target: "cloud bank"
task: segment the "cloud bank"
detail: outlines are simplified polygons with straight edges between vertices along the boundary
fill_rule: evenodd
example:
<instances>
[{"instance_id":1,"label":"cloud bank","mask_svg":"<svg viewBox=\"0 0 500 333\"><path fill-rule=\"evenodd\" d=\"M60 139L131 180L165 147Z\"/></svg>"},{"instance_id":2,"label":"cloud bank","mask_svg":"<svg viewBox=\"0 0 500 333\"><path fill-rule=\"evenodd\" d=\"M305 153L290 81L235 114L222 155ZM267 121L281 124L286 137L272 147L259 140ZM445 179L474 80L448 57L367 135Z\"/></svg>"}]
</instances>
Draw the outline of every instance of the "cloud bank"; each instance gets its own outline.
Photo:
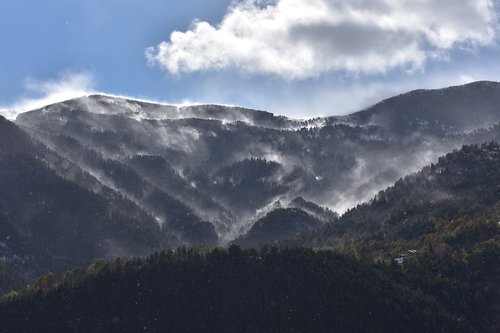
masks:
<instances>
[{"instance_id":1,"label":"cloud bank","mask_svg":"<svg viewBox=\"0 0 500 333\"><path fill-rule=\"evenodd\" d=\"M0 114L9 119L15 119L19 113L37 109L47 105L52 104L74 98L93 93L94 79L92 74L87 72L80 72L76 73L70 72L65 72L56 79L47 81L41 81L31 78L25 79L25 88L28 97L23 98L11 105L0 107Z\"/></svg>"},{"instance_id":2,"label":"cloud bank","mask_svg":"<svg viewBox=\"0 0 500 333\"><path fill-rule=\"evenodd\" d=\"M422 69L427 60L445 57L448 51L459 48L472 49L495 44L498 26L493 0L280 0L245 0L234 2L229 8L223 20L215 26L203 21L195 21L189 30L184 32L176 31L171 34L170 39L146 50L146 56L150 64L157 65L175 75L200 71L236 69L244 73L274 75L288 79L304 79L335 71L362 74L375 74L398 68L410 71Z\"/></svg>"}]
</instances>

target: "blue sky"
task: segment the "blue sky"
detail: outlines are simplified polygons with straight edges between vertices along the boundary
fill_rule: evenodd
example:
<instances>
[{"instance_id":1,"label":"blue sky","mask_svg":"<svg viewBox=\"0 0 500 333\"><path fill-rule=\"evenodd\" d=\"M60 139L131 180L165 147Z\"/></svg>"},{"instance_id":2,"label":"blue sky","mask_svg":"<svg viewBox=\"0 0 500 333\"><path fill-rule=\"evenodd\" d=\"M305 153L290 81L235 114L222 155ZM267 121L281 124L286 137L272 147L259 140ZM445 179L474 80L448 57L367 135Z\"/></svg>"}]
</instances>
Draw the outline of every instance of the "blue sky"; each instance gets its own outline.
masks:
<instances>
[{"instance_id":1,"label":"blue sky","mask_svg":"<svg viewBox=\"0 0 500 333\"><path fill-rule=\"evenodd\" d=\"M500 80L498 38L497 3L493 0L421 0L417 8L408 1L370 0L244 0L232 2L228 0L1 0L0 5L0 109L7 116L33 107L90 92L101 92L172 103L198 102L232 104L271 111L280 114L295 117L341 114L357 110L394 94L417 88L432 88L465 83L475 80Z\"/></svg>"}]
</instances>

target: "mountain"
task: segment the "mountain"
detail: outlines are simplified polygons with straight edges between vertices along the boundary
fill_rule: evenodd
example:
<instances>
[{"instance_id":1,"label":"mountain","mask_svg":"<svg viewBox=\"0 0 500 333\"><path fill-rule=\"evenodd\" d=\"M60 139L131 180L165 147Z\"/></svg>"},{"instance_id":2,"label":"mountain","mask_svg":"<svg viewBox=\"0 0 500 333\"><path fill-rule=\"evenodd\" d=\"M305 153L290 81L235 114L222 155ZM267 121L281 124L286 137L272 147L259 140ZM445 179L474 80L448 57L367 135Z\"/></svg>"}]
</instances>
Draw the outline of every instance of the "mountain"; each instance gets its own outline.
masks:
<instances>
[{"instance_id":1,"label":"mountain","mask_svg":"<svg viewBox=\"0 0 500 333\"><path fill-rule=\"evenodd\" d=\"M13 124L2 118L0 169L1 188L10 189L0 194L0 277L0 291L19 287L39 274L51 270L64 270L76 265L83 265L97 258L144 255L160 249L181 246L213 246L233 243L248 246L278 241L335 226L335 233L325 232L328 242L337 247L337 229L352 213L337 221L337 214L368 200L403 176L416 171L463 144L500 140L500 113L496 108L500 85L492 82L479 82L474 84L437 90L417 91L394 97L353 115L305 120L295 120L262 111L215 105L176 107L101 95L93 95L66 101L21 114ZM352 227L365 224L353 217ZM307 244L326 244L319 240Z\"/></svg>"},{"instance_id":2,"label":"mountain","mask_svg":"<svg viewBox=\"0 0 500 333\"><path fill-rule=\"evenodd\" d=\"M179 107L149 103L110 96L92 95L52 105L19 115L15 122L31 135L117 192L130 199L170 227L187 243L228 243L244 233L279 200L286 206L297 197L340 213L368 199L398 179L434 161L440 156L464 144L485 142L499 137L500 111L497 107L500 94L500 84L491 82L479 82L468 85L437 90L420 90L394 97L353 115L305 120L295 120L265 112L234 107L207 105Z\"/></svg>"},{"instance_id":3,"label":"mountain","mask_svg":"<svg viewBox=\"0 0 500 333\"><path fill-rule=\"evenodd\" d=\"M260 111L212 105L179 108L99 95L86 96L21 114L14 123L0 117L0 188L7 189L0 193L0 294L9 291L0 301L0 331L123 331L130 330L215 331L228 330L271 331L295 329L302 331L418 331L495 332L499 330L500 268L500 114L497 108L500 85L490 82L480 82L459 87L413 92L397 96L352 115L298 121ZM238 248L266 245L259 250ZM172 248L143 258L129 259ZM231 244L226 250L212 247Z\"/></svg>"}]
</instances>

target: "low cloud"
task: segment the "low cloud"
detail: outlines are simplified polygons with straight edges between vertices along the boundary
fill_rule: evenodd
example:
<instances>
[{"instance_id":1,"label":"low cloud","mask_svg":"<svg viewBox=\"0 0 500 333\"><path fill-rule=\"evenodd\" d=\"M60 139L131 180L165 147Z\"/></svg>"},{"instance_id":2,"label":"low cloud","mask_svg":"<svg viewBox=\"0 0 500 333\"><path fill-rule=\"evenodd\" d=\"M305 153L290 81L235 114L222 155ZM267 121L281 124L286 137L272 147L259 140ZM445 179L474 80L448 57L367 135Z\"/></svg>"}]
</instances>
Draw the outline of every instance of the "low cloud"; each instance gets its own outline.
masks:
<instances>
[{"instance_id":1,"label":"low cloud","mask_svg":"<svg viewBox=\"0 0 500 333\"><path fill-rule=\"evenodd\" d=\"M326 72L344 72L366 74L382 73L395 68L401 68L409 72L422 69L428 59L445 59L449 51L457 49L473 50L479 47L494 45L498 26L493 0L422 0L416 1L370 0L243 0L232 3L221 23L215 26L203 21L195 21L188 31L174 31L168 40L146 50L147 59L151 64L156 65L175 75L191 72L236 69L245 73L274 75L288 79L303 79L318 76Z\"/></svg>"},{"instance_id":2,"label":"low cloud","mask_svg":"<svg viewBox=\"0 0 500 333\"><path fill-rule=\"evenodd\" d=\"M22 98L11 105L5 106L0 106L0 114L9 119L15 119L19 113L39 108L51 104L93 93L94 79L92 74L87 72L71 73L73 72L63 72L56 80L43 81L37 80L33 78L29 78L25 80L26 97Z\"/></svg>"}]
</instances>

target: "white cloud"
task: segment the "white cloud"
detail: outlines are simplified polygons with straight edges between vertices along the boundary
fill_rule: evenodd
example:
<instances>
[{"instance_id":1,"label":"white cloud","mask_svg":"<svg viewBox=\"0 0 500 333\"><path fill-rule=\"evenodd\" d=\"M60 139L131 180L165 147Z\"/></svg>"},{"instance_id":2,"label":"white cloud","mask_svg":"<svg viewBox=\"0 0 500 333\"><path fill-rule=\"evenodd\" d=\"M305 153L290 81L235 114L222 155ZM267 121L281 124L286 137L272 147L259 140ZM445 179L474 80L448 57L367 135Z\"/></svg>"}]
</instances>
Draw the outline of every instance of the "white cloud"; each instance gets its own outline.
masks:
<instances>
[{"instance_id":1,"label":"white cloud","mask_svg":"<svg viewBox=\"0 0 500 333\"><path fill-rule=\"evenodd\" d=\"M28 97L23 98L9 106L0 106L0 114L9 119L14 119L20 113L39 108L51 104L74 98L93 93L94 80L92 74L85 72L74 73L70 72L64 72L55 80L41 81L31 78L25 79L25 87Z\"/></svg>"},{"instance_id":2,"label":"white cloud","mask_svg":"<svg viewBox=\"0 0 500 333\"><path fill-rule=\"evenodd\" d=\"M470 83L476 81L476 80L473 76L466 74L460 74L459 77L459 81L461 84L465 84Z\"/></svg>"},{"instance_id":3,"label":"white cloud","mask_svg":"<svg viewBox=\"0 0 500 333\"><path fill-rule=\"evenodd\" d=\"M382 73L395 68L403 68L409 71L420 70L428 59L446 57L446 52L456 48L472 49L494 44L498 26L493 0L270 0L241 0L230 6L222 22L215 26L203 21L195 21L187 32L176 31L171 34L170 39L146 50L148 61L174 74L213 70L236 69L246 73L270 74L290 79L301 79L318 76L325 72L342 71L353 73Z\"/></svg>"}]
</instances>

